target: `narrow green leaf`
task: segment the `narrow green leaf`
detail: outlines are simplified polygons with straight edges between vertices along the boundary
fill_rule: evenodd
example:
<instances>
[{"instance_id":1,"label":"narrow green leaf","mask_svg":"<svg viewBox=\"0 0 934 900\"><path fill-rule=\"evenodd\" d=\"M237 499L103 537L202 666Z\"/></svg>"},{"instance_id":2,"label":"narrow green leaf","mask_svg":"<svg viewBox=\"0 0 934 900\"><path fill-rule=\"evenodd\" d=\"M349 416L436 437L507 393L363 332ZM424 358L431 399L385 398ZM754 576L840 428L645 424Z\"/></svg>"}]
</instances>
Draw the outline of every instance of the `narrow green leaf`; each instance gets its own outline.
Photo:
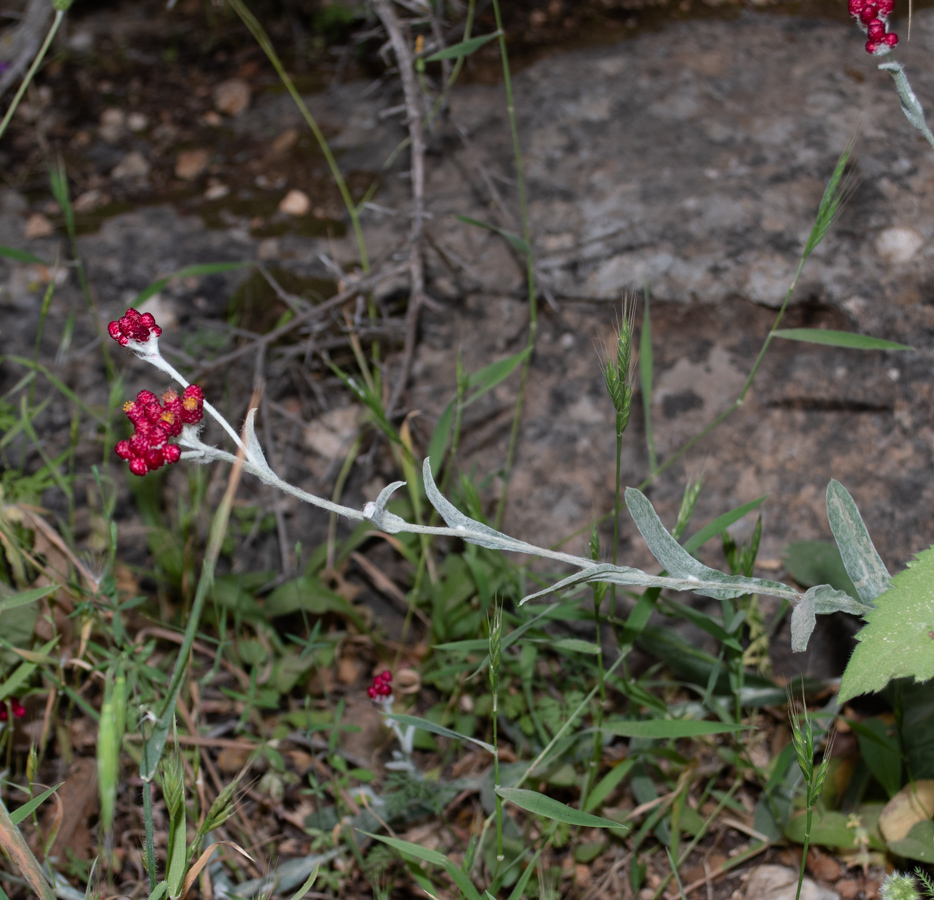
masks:
<instances>
[{"instance_id":1,"label":"narrow green leaf","mask_svg":"<svg viewBox=\"0 0 934 900\"><path fill-rule=\"evenodd\" d=\"M640 338L639 361L640 380L643 404L646 439L649 458L649 470L654 473L657 468L657 458L651 418L651 407L653 383L653 372L654 368L648 286L646 282L644 286L644 310Z\"/></svg>"},{"instance_id":2,"label":"narrow green leaf","mask_svg":"<svg viewBox=\"0 0 934 900\"><path fill-rule=\"evenodd\" d=\"M14 811L10 813L10 820L16 825L18 825L32 815L44 801L59 789L62 783L59 784L46 790L18 808Z\"/></svg>"},{"instance_id":3,"label":"narrow green leaf","mask_svg":"<svg viewBox=\"0 0 934 900\"><path fill-rule=\"evenodd\" d=\"M669 720L653 719L651 720L629 721L617 720L605 721L601 727L602 732L620 736L656 739L676 739L737 732L748 729L754 726L729 723L693 720Z\"/></svg>"},{"instance_id":4,"label":"narrow green leaf","mask_svg":"<svg viewBox=\"0 0 934 900\"><path fill-rule=\"evenodd\" d=\"M467 900L481 900L480 895L463 871L447 857L438 852L404 840L361 831L360 833L386 844L402 854L416 858L445 869Z\"/></svg>"},{"instance_id":5,"label":"narrow green leaf","mask_svg":"<svg viewBox=\"0 0 934 900\"><path fill-rule=\"evenodd\" d=\"M502 382L523 363L530 353L529 347L519 352L503 359L483 367L476 372L467 376L467 387L474 392L465 400L464 405L469 405Z\"/></svg>"},{"instance_id":6,"label":"narrow green leaf","mask_svg":"<svg viewBox=\"0 0 934 900\"><path fill-rule=\"evenodd\" d=\"M5 245L0 245L0 257L8 258L18 262L36 264L49 266L49 263L34 254Z\"/></svg>"},{"instance_id":7,"label":"narrow green leaf","mask_svg":"<svg viewBox=\"0 0 934 900\"><path fill-rule=\"evenodd\" d=\"M132 308L138 306L160 291L173 279L187 277L196 277L224 272L247 267L254 265L253 261L242 261L240 262L213 263L194 265L179 270L152 283L137 294L129 304Z\"/></svg>"},{"instance_id":8,"label":"narrow green leaf","mask_svg":"<svg viewBox=\"0 0 934 900\"><path fill-rule=\"evenodd\" d=\"M589 812L601 805L604 801L629 773L635 764L636 760L630 757L617 764L605 775L587 797L585 811Z\"/></svg>"},{"instance_id":9,"label":"narrow green leaf","mask_svg":"<svg viewBox=\"0 0 934 900\"><path fill-rule=\"evenodd\" d=\"M529 812L556 821L581 827L596 828L626 828L615 821L576 809L540 793L526 789L498 787L495 792L505 800Z\"/></svg>"},{"instance_id":10,"label":"narrow green leaf","mask_svg":"<svg viewBox=\"0 0 934 900\"><path fill-rule=\"evenodd\" d=\"M491 753L495 753L495 748L491 745L478 739L467 736L422 718L403 714L390 713L385 716L403 725L410 726L442 736L472 743Z\"/></svg>"},{"instance_id":11,"label":"narrow green leaf","mask_svg":"<svg viewBox=\"0 0 934 900\"><path fill-rule=\"evenodd\" d=\"M445 408L438 420L429 443L428 452L428 458L433 471L440 472L451 437L456 401L452 399Z\"/></svg>"},{"instance_id":12,"label":"narrow green leaf","mask_svg":"<svg viewBox=\"0 0 934 900\"><path fill-rule=\"evenodd\" d=\"M22 592L10 597L0 599L0 613L6 612L35 602L52 593L60 587L56 583L45 587L37 588Z\"/></svg>"},{"instance_id":13,"label":"narrow green leaf","mask_svg":"<svg viewBox=\"0 0 934 900\"><path fill-rule=\"evenodd\" d=\"M528 246L522 237L512 232L484 222L466 216L458 215L456 218L464 223L480 227L498 234L507 240L516 251L527 256L530 251Z\"/></svg>"},{"instance_id":14,"label":"narrow green leaf","mask_svg":"<svg viewBox=\"0 0 934 900\"><path fill-rule=\"evenodd\" d=\"M592 642L574 638L563 638L549 641L549 646L559 652L564 651L594 655L598 655L601 649L599 645Z\"/></svg>"},{"instance_id":15,"label":"narrow green leaf","mask_svg":"<svg viewBox=\"0 0 934 900\"><path fill-rule=\"evenodd\" d=\"M474 37L443 49L425 58L426 63L450 59L459 59L470 55L483 46L499 37L502 32L498 31L490 34Z\"/></svg>"},{"instance_id":16,"label":"narrow green leaf","mask_svg":"<svg viewBox=\"0 0 934 900\"><path fill-rule=\"evenodd\" d=\"M790 340L851 349L876 349L896 351L913 350L910 346L869 336L846 332L831 330L807 328L798 328L794 329L780 329L772 332L772 336Z\"/></svg>"},{"instance_id":17,"label":"narrow green leaf","mask_svg":"<svg viewBox=\"0 0 934 900\"><path fill-rule=\"evenodd\" d=\"M290 899L291 900L301 900L306 895L313 885L317 877L319 868L316 864L306 880Z\"/></svg>"},{"instance_id":18,"label":"narrow green leaf","mask_svg":"<svg viewBox=\"0 0 934 900\"><path fill-rule=\"evenodd\" d=\"M769 495L765 495L757 499L749 502L717 517L697 532L682 545L688 553L693 553L709 540L719 535L728 527L750 512L758 508Z\"/></svg>"}]
</instances>

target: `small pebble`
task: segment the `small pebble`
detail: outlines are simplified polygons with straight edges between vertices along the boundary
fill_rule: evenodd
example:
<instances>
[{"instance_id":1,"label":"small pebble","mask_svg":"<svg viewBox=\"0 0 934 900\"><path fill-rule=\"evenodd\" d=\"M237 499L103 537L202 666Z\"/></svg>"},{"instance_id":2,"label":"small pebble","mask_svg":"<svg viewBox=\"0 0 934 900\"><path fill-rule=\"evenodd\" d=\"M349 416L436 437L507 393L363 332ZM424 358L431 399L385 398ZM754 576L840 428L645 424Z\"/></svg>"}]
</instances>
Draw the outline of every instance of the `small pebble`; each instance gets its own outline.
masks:
<instances>
[{"instance_id":1,"label":"small pebble","mask_svg":"<svg viewBox=\"0 0 934 900\"><path fill-rule=\"evenodd\" d=\"M192 181L199 177L207 167L210 159L210 151L204 148L181 151L178 155L174 172L176 177L188 181Z\"/></svg>"},{"instance_id":2,"label":"small pebble","mask_svg":"<svg viewBox=\"0 0 934 900\"><path fill-rule=\"evenodd\" d=\"M251 91L249 85L241 79L234 78L220 83L215 89L213 95L214 106L217 111L229 116L238 116L248 108L251 98Z\"/></svg>"},{"instance_id":3,"label":"small pebble","mask_svg":"<svg viewBox=\"0 0 934 900\"><path fill-rule=\"evenodd\" d=\"M308 196L304 192L294 189L289 191L280 203L278 209L282 212L292 216L304 216L309 212L310 206L310 201Z\"/></svg>"}]
</instances>

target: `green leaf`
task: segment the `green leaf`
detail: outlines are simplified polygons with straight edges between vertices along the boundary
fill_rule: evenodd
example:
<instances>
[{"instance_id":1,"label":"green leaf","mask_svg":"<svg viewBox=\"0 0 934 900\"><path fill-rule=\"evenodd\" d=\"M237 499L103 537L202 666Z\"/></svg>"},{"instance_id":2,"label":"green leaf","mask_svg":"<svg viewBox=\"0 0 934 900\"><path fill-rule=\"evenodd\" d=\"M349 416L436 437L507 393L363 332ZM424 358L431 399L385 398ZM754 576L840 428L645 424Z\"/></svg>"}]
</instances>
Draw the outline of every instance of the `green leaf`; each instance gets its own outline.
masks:
<instances>
[{"instance_id":1,"label":"green leaf","mask_svg":"<svg viewBox=\"0 0 934 900\"><path fill-rule=\"evenodd\" d=\"M916 554L915 560L892 579L892 587L877 598L876 608L865 614L866 624L857 636L858 644L843 675L838 702L842 703L860 694L881 691L893 678L912 677L919 683L934 678L934 547Z\"/></svg>"},{"instance_id":2,"label":"green leaf","mask_svg":"<svg viewBox=\"0 0 934 900\"><path fill-rule=\"evenodd\" d=\"M319 615L332 612L347 618L360 628L364 627L361 617L348 601L336 593L330 590L318 579L310 575L302 575L275 588L265 601L265 614L270 618L287 615L301 610Z\"/></svg>"},{"instance_id":3,"label":"green leaf","mask_svg":"<svg viewBox=\"0 0 934 900\"><path fill-rule=\"evenodd\" d=\"M640 381L643 400L644 423L649 460L650 472L655 472L657 468L657 457L651 417L651 402L652 396L654 363L651 333L651 324L648 285L646 281L644 285L644 309L639 349L639 363Z\"/></svg>"},{"instance_id":4,"label":"green leaf","mask_svg":"<svg viewBox=\"0 0 934 900\"><path fill-rule=\"evenodd\" d=\"M595 656L599 654L601 650L600 645L580 639L572 638L563 638L549 641L549 646L554 650L561 652L571 652L582 653Z\"/></svg>"},{"instance_id":5,"label":"green leaf","mask_svg":"<svg viewBox=\"0 0 934 900\"><path fill-rule=\"evenodd\" d=\"M502 32L498 31L491 34L474 37L443 49L425 58L425 62L433 62L448 59L459 59L470 55L483 46L500 36Z\"/></svg>"},{"instance_id":6,"label":"green leaf","mask_svg":"<svg viewBox=\"0 0 934 900\"><path fill-rule=\"evenodd\" d=\"M4 245L0 245L0 257L8 258L18 262L29 263L49 266L50 264L44 260L26 251Z\"/></svg>"},{"instance_id":7,"label":"green leaf","mask_svg":"<svg viewBox=\"0 0 934 900\"><path fill-rule=\"evenodd\" d=\"M863 722L847 719L848 724L857 736L860 752L860 757L871 773L882 786L890 799L899 791L903 784L902 777L902 764L903 754L897 734L890 734L890 726L878 718L871 718Z\"/></svg>"},{"instance_id":8,"label":"green leaf","mask_svg":"<svg viewBox=\"0 0 934 900\"><path fill-rule=\"evenodd\" d=\"M132 308L138 306L163 289L172 279L186 277L196 277L224 272L252 266L253 261L243 261L239 262L214 263L194 265L179 270L154 282L137 294L129 304Z\"/></svg>"},{"instance_id":9,"label":"green leaf","mask_svg":"<svg viewBox=\"0 0 934 900\"><path fill-rule=\"evenodd\" d=\"M765 495L757 499L749 502L717 517L697 532L683 544L684 549L692 554L709 540L719 535L728 527L750 512L758 508L769 495Z\"/></svg>"},{"instance_id":10,"label":"green leaf","mask_svg":"<svg viewBox=\"0 0 934 900\"><path fill-rule=\"evenodd\" d=\"M596 828L626 828L617 822L576 809L540 793L526 789L498 787L495 792L505 800L529 812L556 821L581 827Z\"/></svg>"},{"instance_id":11,"label":"green leaf","mask_svg":"<svg viewBox=\"0 0 934 900\"><path fill-rule=\"evenodd\" d=\"M856 594L866 605L872 605L876 598L891 586L891 577L874 546L854 500L844 486L836 480L830 480L827 490L827 507L830 526L838 546L843 564L856 590Z\"/></svg>"},{"instance_id":12,"label":"green leaf","mask_svg":"<svg viewBox=\"0 0 934 900\"><path fill-rule=\"evenodd\" d=\"M918 861L929 863L934 862L934 821L928 820L915 823L906 837L901 840L888 843L888 850L894 855Z\"/></svg>"},{"instance_id":13,"label":"green leaf","mask_svg":"<svg viewBox=\"0 0 934 900\"><path fill-rule=\"evenodd\" d=\"M846 570L837 545L827 541L800 541L788 545L782 555L783 562L787 570L798 584L808 587L820 584L829 584L836 589L845 591L855 598L859 596Z\"/></svg>"},{"instance_id":14,"label":"green leaf","mask_svg":"<svg viewBox=\"0 0 934 900\"><path fill-rule=\"evenodd\" d=\"M675 739L717 734L734 733L750 728L753 726L729 723L694 720L669 720L654 719L650 720L628 721L621 720L604 722L601 728L602 732L619 736L658 739Z\"/></svg>"},{"instance_id":15,"label":"green leaf","mask_svg":"<svg viewBox=\"0 0 934 900\"><path fill-rule=\"evenodd\" d=\"M385 717L397 721L401 724L423 730L446 737L463 741L467 741L479 746L490 753L495 753L495 747L483 741L457 732L423 718L402 714L390 713Z\"/></svg>"},{"instance_id":16,"label":"green leaf","mask_svg":"<svg viewBox=\"0 0 934 900\"><path fill-rule=\"evenodd\" d=\"M0 599L0 614L33 603L54 592L60 587L56 583L48 586L33 589L19 593L13 596L7 597Z\"/></svg>"},{"instance_id":17,"label":"green leaf","mask_svg":"<svg viewBox=\"0 0 934 900\"><path fill-rule=\"evenodd\" d=\"M860 849L856 839L856 829L849 827L850 815L842 812L826 810L819 806L813 812L810 843L842 850L856 850ZM878 820L882 805L868 805L859 806L858 812L862 823L869 835L869 845L871 849L880 850L885 847L878 830ZM793 816L785 829L786 837L797 844L804 844L807 825L807 815L805 811L800 811Z\"/></svg>"},{"instance_id":18,"label":"green leaf","mask_svg":"<svg viewBox=\"0 0 934 900\"><path fill-rule=\"evenodd\" d=\"M484 222L466 216L458 215L457 219L465 223L486 229L498 234L507 240L516 251L527 256L530 251L528 245L523 238L512 232Z\"/></svg>"},{"instance_id":19,"label":"green leaf","mask_svg":"<svg viewBox=\"0 0 934 900\"><path fill-rule=\"evenodd\" d=\"M43 802L60 788L62 783L48 789L10 813L10 820L16 825L18 825L31 815Z\"/></svg>"},{"instance_id":20,"label":"green leaf","mask_svg":"<svg viewBox=\"0 0 934 900\"><path fill-rule=\"evenodd\" d=\"M852 349L876 349L896 351L914 350L909 346L865 335L826 329L797 328L799 329L781 329L772 332L772 336L791 340L823 345Z\"/></svg>"},{"instance_id":21,"label":"green leaf","mask_svg":"<svg viewBox=\"0 0 934 900\"><path fill-rule=\"evenodd\" d=\"M467 900L481 900L479 893L462 870L447 857L438 852L404 840L360 831L360 833L386 844L404 855L416 858L445 869Z\"/></svg>"}]
</instances>

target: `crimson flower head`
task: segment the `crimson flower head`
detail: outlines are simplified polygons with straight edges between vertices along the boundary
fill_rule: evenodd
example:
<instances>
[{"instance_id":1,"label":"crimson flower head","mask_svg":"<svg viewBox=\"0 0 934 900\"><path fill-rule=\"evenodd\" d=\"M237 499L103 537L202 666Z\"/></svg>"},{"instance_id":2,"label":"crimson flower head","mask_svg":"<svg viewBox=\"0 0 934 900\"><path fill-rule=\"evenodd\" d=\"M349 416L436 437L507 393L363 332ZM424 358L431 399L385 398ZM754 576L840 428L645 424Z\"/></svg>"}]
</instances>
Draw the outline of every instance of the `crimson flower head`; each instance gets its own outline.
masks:
<instances>
[{"instance_id":1,"label":"crimson flower head","mask_svg":"<svg viewBox=\"0 0 934 900\"><path fill-rule=\"evenodd\" d=\"M17 699L11 699L10 706L13 717L19 719L23 718L26 714L26 709ZM8 711L6 703L0 705L0 722L5 722L8 718Z\"/></svg>"},{"instance_id":2,"label":"crimson flower head","mask_svg":"<svg viewBox=\"0 0 934 900\"><path fill-rule=\"evenodd\" d=\"M109 322L108 332L113 339L119 342L122 346L126 346L132 341L140 343L147 343L151 337L159 338L163 331L156 323L152 314L148 313L141 314L135 308L128 308L125 314L117 320Z\"/></svg>"},{"instance_id":3,"label":"crimson flower head","mask_svg":"<svg viewBox=\"0 0 934 900\"><path fill-rule=\"evenodd\" d=\"M163 394L161 404L158 397L150 391L140 391L135 400L124 404L123 410L134 426L134 435L129 439L118 442L114 450L119 457L128 461L130 470L135 475L142 476L158 469L163 465L177 462L182 457L179 445L169 443L169 438L180 436L184 426L198 424L203 418L204 393L198 385L188 385L180 398L176 390L170 389Z\"/></svg>"},{"instance_id":4,"label":"crimson flower head","mask_svg":"<svg viewBox=\"0 0 934 900\"><path fill-rule=\"evenodd\" d=\"M378 702L384 698L388 698L392 696L392 690L391 685L392 677L391 673L387 670L375 676L372 684L367 691L369 697L373 700Z\"/></svg>"},{"instance_id":5,"label":"crimson flower head","mask_svg":"<svg viewBox=\"0 0 934 900\"><path fill-rule=\"evenodd\" d=\"M875 56L883 56L889 53L898 43L898 36L893 32L888 31L887 21L894 8L894 0L848 0L848 8L850 13L867 36L866 51Z\"/></svg>"}]
</instances>

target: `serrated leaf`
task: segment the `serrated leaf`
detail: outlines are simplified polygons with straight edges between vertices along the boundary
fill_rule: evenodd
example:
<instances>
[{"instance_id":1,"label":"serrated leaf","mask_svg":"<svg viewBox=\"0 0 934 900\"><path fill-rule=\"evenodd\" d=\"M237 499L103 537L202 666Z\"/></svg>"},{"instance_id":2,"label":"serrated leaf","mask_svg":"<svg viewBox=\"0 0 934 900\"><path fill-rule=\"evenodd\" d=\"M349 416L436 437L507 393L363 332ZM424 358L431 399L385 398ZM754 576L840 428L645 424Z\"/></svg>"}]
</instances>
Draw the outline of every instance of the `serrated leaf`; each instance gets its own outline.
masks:
<instances>
[{"instance_id":1,"label":"serrated leaf","mask_svg":"<svg viewBox=\"0 0 934 900\"><path fill-rule=\"evenodd\" d=\"M827 490L827 505L829 522L840 552L841 559L859 597L864 603L871 606L877 597L891 587L891 577L874 546L854 500L842 484L835 480L830 480Z\"/></svg>"},{"instance_id":2,"label":"serrated leaf","mask_svg":"<svg viewBox=\"0 0 934 900\"><path fill-rule=\"evenodd\" d=\"M780 329L772 332L772 336L791 340L850 349L913 350L910 346L865 335L826 329L799 328L795 329Z\"/></svg>"},{"instance_id":3,"label":"serrated leaf","mask_svg":"<svg viewBox=\"0 0 934 900\"><path fill-rule=\"evenodd\" d=\"M495 792L505 800L529 812L556 821L587 828L626 828L615 821L578 810L543 794L526 789L498 787Z\"/></svg>"},{"instance_id":4,"label":"serrated leaf","mask_svg":"<svg viewBox=\"0 0 934 900\"><path fill-rule=\"evenodd\" d=\"M891 588L877 598L876 608L865 614L866 624L857 636L858 644L842 677L839 699L842 703L860 694L881 691L893 678L912 677L919 683L934 678L934 547L916 554L915 560L893 578Z\"/></svg>"}]
</instances>

